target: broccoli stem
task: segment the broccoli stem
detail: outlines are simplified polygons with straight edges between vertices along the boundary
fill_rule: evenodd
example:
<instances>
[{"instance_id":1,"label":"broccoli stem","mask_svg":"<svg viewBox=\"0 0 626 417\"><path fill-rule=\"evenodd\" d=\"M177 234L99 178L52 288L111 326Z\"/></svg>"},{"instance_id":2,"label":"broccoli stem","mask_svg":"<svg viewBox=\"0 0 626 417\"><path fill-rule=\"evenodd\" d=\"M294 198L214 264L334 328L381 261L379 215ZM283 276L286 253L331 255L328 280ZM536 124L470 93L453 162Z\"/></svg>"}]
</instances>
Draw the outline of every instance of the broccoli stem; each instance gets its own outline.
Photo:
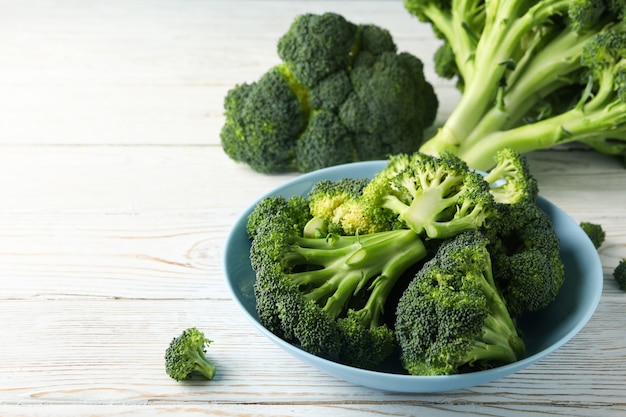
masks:
<instances>
[{"instance_id":1,"label":"broccoli stem","mask_svg":"<svg viewBox=\"0 0 626 417\"><path fill-rule=\"evenodd\" d=\"M293 242L291 259L304 266L316 266L321 268L291 273L289 277L295 285L299 286L306 298L319 303L332 318L337 318L345 312L351 299L372 280L368 288L372 291L360 314L363 323L375 327L382 312L387 298L395 284L406 270L426 256L426 249L420 237L411 230L403 229L355 236L332 236L328 238L310 238L296 237Z\"/></svg>"},{"instance_id":2,"label":"broccoli stem","mask_svg":"<svg viewBox=\"0 0 626 417\"><path fill-rule=\"evenodd\" d=\"M199 348L200 349L190 351L189 354L193 359L195 363L195 371L200 373L210 380L213 379L216 372L216 368L210 360L206 356L203 350Z\"/></svg>"},{"instance_id":3,"label":"broccoli stem","mask_svg":"<svg viewBox=\"0 0 626 417\"><path fill-rule=\"evenodd\" d=\"M482 140L484 136L496 131L508 129L517 126L529 110L547 96L563 86L572 84L571 76L580 68L580 55L585 43L584 38L590 38L590 34L582 35L572 31L562 31L557 37L537 53L531 49L527 51L527 55L534 55L530 65L518 64L512 74L508 77L503 106L493 106L468 135L464 141L464 145L473 146Z\"/></svg>"},{"instance_id":4,"label":"broccoli stem","mask_svg":"<svg viewBox=\"0 0 626 417\"><path fill-rule=\"evenodd\" d=\"M489 3L489 7L496 8L497 12L495 15L487 10L487 20L479 42L476 48L474 62L464 65L472 65L476 68L491 69L472 78L466 78L464 91L461 99L443 127L439 130L435 136L423 144L420 150L426 154L439 155L446 151L457 153L459 147L463 146L468 134L473 130L484 115L493 104L505 73L509 66L505 64L516 58L512 55L520 43L522 38L531 30L549 19L560 11L565 12L569 6L571 0L547 0L537 3L517 19L513 18L521 13L518 9L524 3L519 1L497 2Z\"/></svg>"},{"instance_id":5,"label":"broccoli stem","mask_svg":"<svg viewBox=\"0 0 626 417\"><path fill-rule=\"evenodd\" d=\"M458 156L462 158L471 166L477 169L487 170L493 165L494 157L498 150L505 148L510 148L522 153L575 141L593 140L598 137L599 132L603 132L603 136L611 137L612 132L621 136L626 128L626 103L615 102L617 103L609 103L604 107L594 105L583 108L575 108L553 117L506 131L495 132L482 138L479 146L463 145L458 151Z\"/></svg>"},{"instance_id":6,"label":"broccoli stem","mask_svg":"<svg viewBox=\"0 0 626 417\"><path fill-rule=\"evenodd\" d=\"M442 180L438 179L430 185L429 183L430 179L424 177L421 181L422 188L419 193L415 188L408 183L407 188L415 197L409 206L393 195L386 195L383 202L384 207L398 214L398 218L405 222L415 233L420 234L426 231L428 236L432 237L437 234L437 230L432 225L438 221L442 214L448 209L456 204L457 200L455 195L450 195L449 190L459 182L459 176L448 175Z\"/></svg>"},{"instance_id":7,"label":"broccoli stem","mask_svg":"<svg viewBox=\"0 0 626 417\"><path fill-rule=\"evenodd\" d=\"M380 323L380 316L384 313L384 309L387 299L404 272L410 267L426 256L427 252L423 243L416 235L412 236L407 233L407 246L401 249L403 251L396 252L396 256L388 260L384 266L380 275L374 281L370 287L372 291L364 308L357 312L361 318L363 324L368 325L372 328L378 327Z\"/></svg>"},{"instance_id":8,"label":"broccoli stem","mask_svg":"<svg viewBox=\"0 0 626 417\"><path fill-rule=\"evenodd\" d=\"M492 272L492 264L490 259L486 259L486 266L483 271L482 277L478 277L489 304L490 314L485 318L482 336L480 340L471 348L467 355L467 362L471 364L475 362L481 362L492 363L496 362L507 363L511 363L520 359L524 354L525 346L523 340L519 337L516 326L511 317L504 301L496 288Z\"/></svg>"},{"instance_id":9,"label":"broccoli stem","mask_svg":"<svg viewBox=\"0 0 626 417\"><path fill-rule=\"evenodd\" d=\"M426 2L420 5L420 12L427 16L432 23L447 41L455 52L455 59L459 70L463 78L469 78L473 77L473 66L467 64L473 60L474 52L476 45L476 40L474 36L466 30L461 30L470 15L475 8L475 2L471 0L458 0L453 2L450 12L444 13L439 5L435 2Z\"/></svg>"}]
</instances>

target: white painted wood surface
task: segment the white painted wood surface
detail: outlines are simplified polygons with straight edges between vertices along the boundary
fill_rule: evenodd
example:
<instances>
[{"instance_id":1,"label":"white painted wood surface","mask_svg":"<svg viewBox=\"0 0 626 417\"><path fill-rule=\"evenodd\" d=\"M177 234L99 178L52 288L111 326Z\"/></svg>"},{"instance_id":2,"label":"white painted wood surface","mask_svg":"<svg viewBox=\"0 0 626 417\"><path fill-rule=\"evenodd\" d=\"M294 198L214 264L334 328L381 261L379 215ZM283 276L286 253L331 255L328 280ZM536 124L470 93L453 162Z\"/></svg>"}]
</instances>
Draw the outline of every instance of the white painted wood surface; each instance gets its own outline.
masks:
<instances>
[{"instance_id":1,"label":"white painted wood surface","mask_svg":"<svg viewBox=\"0 0 626 417\"><path fill-rule=\"evenodd\" d=\"M526 370L483 386L445 394L409 395L373 391L327 376L287 355L258 333L229 298L221 269L222 246L232 223L253 200L295 174L266 176L229 161L219 146L223 96L236 83L254 80L277 60L274 44L298 13L336 11L356 22L374 22L389 28L401 49L420 55L443 103L439 118L443 121L459 96L449 83L434 77L431 56L437 45L429 28L408 15L400 1L28 0L0 0L0 416L153 416L157 415L286 416L352 415L407 416L485 415L514 417L523 415L622 416L626 413L626 295L618 290L610 275L619 259L626 256L626 171L614 158L583 151L544 151L528 156L544 195L578 220L602 222L608 239L600 251L605 274L605 288L598 311L579 335L555 353ZM216 341L208 351L220 369L215 381L178 383L168 378L163 368L163 351L173 336L187 326L199 326Z\"/></svg>"}]
</instances>

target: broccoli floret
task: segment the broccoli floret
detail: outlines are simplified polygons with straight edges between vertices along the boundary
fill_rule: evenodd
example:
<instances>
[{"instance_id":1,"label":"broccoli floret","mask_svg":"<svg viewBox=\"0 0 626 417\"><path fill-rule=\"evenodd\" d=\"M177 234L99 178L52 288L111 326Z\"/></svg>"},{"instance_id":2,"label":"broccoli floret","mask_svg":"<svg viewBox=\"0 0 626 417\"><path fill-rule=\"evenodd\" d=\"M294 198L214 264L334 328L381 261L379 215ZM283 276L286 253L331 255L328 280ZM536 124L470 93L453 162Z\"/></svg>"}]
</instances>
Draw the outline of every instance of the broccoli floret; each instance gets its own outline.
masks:
<instances>
[{"instance_id":1,"label":"broccoli floret","mask_svg":"<svg viewBox=\"0 0 626 417\"><path fill-rule=\"evenodd\" d=\"M403 155L391 157L389 166L366 186L363 193L368 205L374 213L369 215L380 222L397 217L416 233L431 238L447 238L467 230L475 230L484 225L487 218L494 214L495 204L487 183L480 174L469 169L465 163L452 154L445 154L440 157L430 157L423 154L415 154L410 157Z\"/></svg>"},{"instance_id":2,"label":"broccoli floret","mask_svg":"<svg viewBox=\"0 0 626 417\"><path fill-rule=\"evenodd\" d=\"M494 280L506 302L511 316L518 317L527 312L536 311L545 307L555 299L565 279L564 268L560 255L559 239L548 215L533 203L520 203L512 205L499 205L499 226L491 247Z\"/></svg>"},{"instance_id":3,"label":"broccoli floret","mask_svg":"<svg viewBox=\"0 0 626 417\"><path fill-rule=\"evenodd\" d=\"M309 202L305 197L299 196L294 196L287 199L275 196L271 196L262 199L255 205L255 209L248 217L246 225L246 231L250 239L255 238L259 228L263 226L268 217L281 215L289 218L293 233L301 233L312 217L309 210Z\"/></svg>"},{"instance_id":4,"label":"broccoli floret","mask_svg":"<svg viewBox=\"0 0 626 417\"><path fill-rule=\"evenodd\" d=\"M397 307L395 327L396 336L401 350L402 363L411 375L444 375L489 368L517 361L523 357L525 348L507 308L494 283L488 246L489 240L476 230L460 234L444 242L435 256L422 267L401 297Z\"/></svg>"},{"instance_id":5,"label":"broccoli floret","mask_svg":"<svg viewBox=\"0 0 626 417\"><path fill-rule=\"evenodd\" d=\"M344 178L336 181L322 180L314 184L308 196L310 213L314 217L323 220L324 232L345 235L352 235L369 233L382 230L378 229L377 225L370 223L361 200L363 189L371 180L367 178Z\"/></svg>"},{"instance_id":6,"label":"broccoli floret","mask_svg":"<svg viewBox=\"0 0 626 417\"><path fill-rule=\"evenodd\" d=\"M420 151L435 155L448 151L455 153L475 169L486 170L493 166L495 153L504 147L526 152L575 141L583 142L601 152L626 156L626 75L624 55L626 48L626 22L624 18L625 0L540 0L521 3L502 2L486 5L485 1L457 2L426 0L405 0L406 9L423 21L431 23L435 34L443 40L442 49L435 56L435 67L446 76L457 75L462 93L461 99L441 129L420 147Z\"/></svg>"},{"instance_id":7,"label":"broccoli floret","mask_svg":"<svg viewBox=\"0 0 626 417\"><path fill-rule=\"evenodd\" d=\"M455 56L453 51L448 42L444 42L435 52L434 57L435 72L442 77L446 79L451 79L458 75L459 70L455 61ZM462 81L460 78L457 82L457 88L462 91Z\"/></svg>"},{"instance_id":8,"label":"broccoli floret","mask_svg":"<svg viewBox=\"0 0 626 417\"><path fill-rule=\"evenodd\" d=\"M296 17L289 29L278 41L278 55L290 69L294 76L305 88L310 89L314 87L324 78L338 71L345 70L350 66L357 37L358 26L348 21L343 17L334 13L325 13L320 15L312 14L304 14Z\"/></svg>"},{"instance_id":9,"label":"broccoli floret","mask_svg":"<svg viewBox=\"0 0 626 417\"><path fill-rule=\"evenodd\" d=\"M167 374L175 380L180 381L191 378L193 374L199 374L210 380L214 378L216 371L215 365L205 355L205 348L209 346L212 342L200 331L196 327L185 329L178 337L173 338L165 353L165 365Z\"/></svg>"},{"instance_id":10,"label":"broccoli floret","mask_svg":"<svg viewBox=\"0 0 626 417\"><path fill-rule=\"evenodd\" d=\"M620 260L618 264L615 268L613 272L613 276L619 287L622 291L626 291L626 258Z\"/></svg>"},{"instance_id":11,"label":"broccoli floret","mask_svg":"<svg viewBox=\"0 0 626 417\"><path fill-rule=\"evenodd\" d=\"M295 166L295 139L306 127L306 118L297 95L290 88L278 67L266 73L255 83L238 85L227 93L224 104L226 121L221 133L222 146L226 154L235 161L246 163L256 171L266 173L292 171Z\"/></svg>"},{"instance_id":12,"label":"broccoli floret","mask_svg":"<svg viewBox=\"0 0 626 417\"><path fill-rule=\"evenodd\" d=\"M382 318L388 294L406 270L426 256L426 248L418 235L407 229L351 236L332 234L321 237L306 237L301 233L296 233L288 210L276 210L273 214L265 207L260 210L269 215L261 225L257 222L255 237L251 244L250 261L256 273L255 294L259 319L268 329L283 338L298 344L309 352L356 366L371 368L390 354L394 346L393 333ZM286 203L280 202L281 196L270 201L282 208Z\"/></svg>"},{"instance_id":13,"label":"broccoli floret","mask_svg":"<svg viewBox=\"0 0 626 417\"><path fill-rule=\"evenodd\" d=\"M406 152L412 152L418 149L422 142L424 130L434 122L437 106L427 107L423 103L435 103L437 99L432 86L424 79L422 62L414 56L407 53L384 52L377 56L363 52L356 57L350 76L354 90L339 109L339 116L350 131L355 132L354 139L358 160L380 159L381 155L386 156Z\"/></svg>"},{"instance_id":14,"label":"broccoli floret","mask_svg":"<svg viewBox=\"0 0 626 417\"><path fill-rule=\"evenodd\" d=\"M278 54L282 61L253 83L237 85L227 93L224 104L226 120L221 132L222 147L231 159L248 164L253 170L265 173L291 171L306 172L334 165L362 160L385 159L390 154L415 151L422 141L424 130L434 122L439 103L432 86L425 78L423 64L419 59L405 52L399 53L389 31L369 23L357 25L334 13L306 14L296 17L289 29L278 41Z\"/></svg>"},{"instance_id":15,"label":"broccoli floret","mask_svg":"<svg viewBox=\"0 0 626 417\"><path fill-rule=\"evenodd\" d=\"M599 249L604 242L606 237L606 234L601 224L586 221L582 221L579 225L591 241L596 249Z\"/></svg>"},{"instance_id":16,"label":"broccoli floret","mask_svg":"<svg viewBox=\"0 0 626 417\"><path fill-rule=\"evenodd\" d=\"M507 304L511 315L516 318L525 312L538 310L548 305L556 296L564 280L564 269L560 256L559 240L548 215L537 206L538 184L528 167L525 157L521 154L510 149L505 149L498 152L496 166L486 174L485 180L492 185L490 189L496 200L496 214L488 218L481 230L491 241L489 249L492 255L494 280Z\"/></svg>"},{"instance_id":17,"label":"broccoli floret","mask_svg":"<svg viewBox=\"0 0 626 417\"><path fill-rule=\"evenodd\" d=\"M531 173L526 158L521 154L509 148L505 148L497 152L496 157L496 165L486 174L485 179L490 185L490 191L494 197L495 203L506 204L514 204L526 202L531 203L535 203L538 195L538 183L535 177Z\"/></svg>"}]
</instances>

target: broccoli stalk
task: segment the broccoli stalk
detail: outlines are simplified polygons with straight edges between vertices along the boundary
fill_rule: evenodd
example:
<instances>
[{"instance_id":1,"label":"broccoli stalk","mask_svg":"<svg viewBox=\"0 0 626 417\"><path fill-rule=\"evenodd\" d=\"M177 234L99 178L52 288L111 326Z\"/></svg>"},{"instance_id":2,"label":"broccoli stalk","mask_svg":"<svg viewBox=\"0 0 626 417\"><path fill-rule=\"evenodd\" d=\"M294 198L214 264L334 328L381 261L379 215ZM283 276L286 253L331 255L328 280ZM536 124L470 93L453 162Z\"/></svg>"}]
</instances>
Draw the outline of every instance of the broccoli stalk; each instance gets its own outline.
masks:
<instances>
[{"instance_id":1,"label":"broccoli stalk","mask_svg":"<svg viewBox=\"0 0 626 417\"><path fill-rule=\"evenodd\" d=\"M216 371L216 366L205 356L205 349L212 341L205 337L206 336L195 327L184 330L182 334L172 340L165 353L165 364L167 374L172 378L178 381L188 379L195 373L199 374L210 380L214 378Z\"/></svg>"},{"instance_id":2,"label":"broccoli stalk","mask_svg":"<svg viewBox=\"0 0 626 417\"><path fill-rule=\"evenodd\" d=\"M443 52L436 55L436 67L446 71L440 75L457 76L463 93L460 101L442 128L420 147L421 152L436 155L452 151L474 168L488 171L497 151L506 148L526 152L574 141L581 141L602 152L626 156L626 95L623 91L626 84L624 53L626 49L626 24L623 20L626 5L623 0L607 2L600 0L537 0L530 2L510 0L487 4L483 1L462 1L404 0L408 11L424 21L431 23L435 32L444 40Z\"/></svg>"},{"instance_id":3,"label":"broccoli stalk","mask_svg":"<svg viewBox=\"0 0 626 417\"><path fill-rule=\"evenodd\" d=\"M384 305L391 290L404 272L426 256L426 249L419 236L409 230L404 229L353 236L330 235L325 238L308 238L296 236L291 236L289 247L284 256L293 268L304 266L316 266L322 268L287 274L291 281L300 288L305 298L320 303L331 318L336 319L346 311L354 295L364 288L371 292L364 306L357 310L364 326L373 328L380 325L380 317L384 310Z\"/></svg>"}]
</instances>

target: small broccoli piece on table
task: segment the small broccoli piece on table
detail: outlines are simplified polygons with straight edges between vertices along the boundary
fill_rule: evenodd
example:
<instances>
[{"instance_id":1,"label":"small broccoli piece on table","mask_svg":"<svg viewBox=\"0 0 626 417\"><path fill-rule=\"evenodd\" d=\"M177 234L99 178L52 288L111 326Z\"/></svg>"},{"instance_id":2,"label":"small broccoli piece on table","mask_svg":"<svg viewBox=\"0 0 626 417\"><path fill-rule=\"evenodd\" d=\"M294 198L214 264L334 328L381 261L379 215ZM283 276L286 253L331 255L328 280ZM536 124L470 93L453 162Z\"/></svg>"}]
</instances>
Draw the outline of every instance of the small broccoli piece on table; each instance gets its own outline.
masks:
<instances>
[{"instance_id":1,"label":"small broccoli piece on table","mask_svg":"<svg viewBox=\"0 0 626 417\"><path fill-rule=\"evenodd\" d=\"M472 370L486 369L516 361L523 357L525 349L524 344L509 313L505 302L499 293L493 279L490 255L487 247L489 242L479 231L464 232L444 242L435 256L422 267L401 297L397 307L395 328L396 336L402 352L401 357L403 364L411 375L447 375Z\"/></svg>"},{"instance_id":2,"label":"small broccoli piece on table","mask_svg":"<svg viewBox=\"0 0 626 417\"><path fill-rule=\"evenodd\" d=\"M425 78L423 64L418 58L405 52L398 53L395 43L387 30L371 24L355 24L334 13L297 15L288 31L278 41L277 52L282 62L271 68L255 83L237 85L227 93L224 104L225 123L220 134L223 149L231 159L247 164L255 171L267 173L290 171L306 172L343 163L386 158L390 154L415 151L422 142L424 131L434 122L439 103L432 86Z\"/></svg>"},{"instance_id":3,"label":"small broccoli piece on table","mask_svg":"<svg viewBox=\"0 0 626 417\"><path fill-rule=\"evenodd\" d=\"M210 380L213 379L216 372L216 366L205 356L205 349L212 341L205 337L205 335L195 327L184 330L180 336L174 338L166 350L165 355L165 364L167 374L172 378L178 381L188 379L194 374L199 374Z\"/></svg>"},{"instance_id":4,"label":"small broccoli piece on table","mask_svg":"<svg viewBox=\"0 0 626 417\"><path fill-rule=\"evenodd\" d=\"M604 243L606 236L605 232L601 224L584 221L582 221L579 225L581 228L589 238L593 244L596 249L599 249L602 244Z\"/></svg>"},{"instance_id":5,"label":"small broccoli piece on table","mask_svg":"<svg viewBox=\"0 0 626 417\"><path fill-rule=\"evenodd\" d=\"M613 272L613 276L616 282L618 283L619 287L622 291L626 291L626 258L625 258L620 260L620 261L616 267Z\"/></svg>"}]
</instances>

